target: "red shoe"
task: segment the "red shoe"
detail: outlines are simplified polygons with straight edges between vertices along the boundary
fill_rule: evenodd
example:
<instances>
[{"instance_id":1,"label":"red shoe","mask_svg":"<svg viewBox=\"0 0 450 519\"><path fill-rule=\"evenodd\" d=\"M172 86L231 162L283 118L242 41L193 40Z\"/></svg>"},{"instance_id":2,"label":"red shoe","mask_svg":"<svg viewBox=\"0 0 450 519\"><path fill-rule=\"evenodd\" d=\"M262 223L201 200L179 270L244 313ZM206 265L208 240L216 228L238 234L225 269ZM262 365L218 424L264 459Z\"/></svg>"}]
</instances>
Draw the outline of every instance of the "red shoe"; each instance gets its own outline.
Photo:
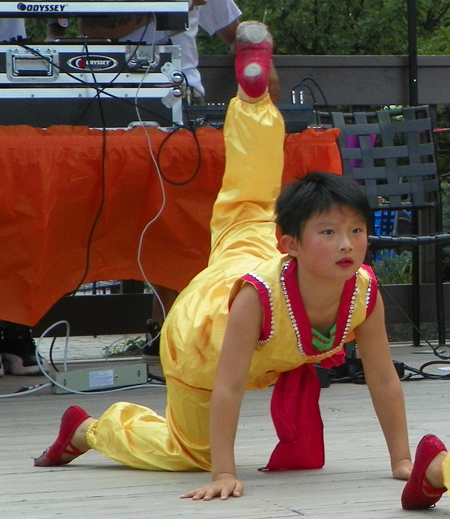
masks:
<instances>
[{"instance_id":1,"label":"red shoe","mask_svg":"<svg viewBox=\"0 0 450 519\"><path fill-rule=\"evenodd\" d=\"M83 453L71 444L72 437L75 431L79 426L83 422L90 417L83 409L77 406L71 406L64 413L61 420L61 424L58 436L55 442L38 458L34 458L34 465L42 467L63 465L68 463L73 460L66 461L62 461L62 455L65 454L77 457Z\"/></svg>"},{"instance_id":2,"label":"red shoe","mask_svg":"<svg viewBox=\"0 0 450 519\"><path fill-rule=\"evenodd\" d=\"M236 77L239 84L246 94L253 98L259 97L265 93L268 83L269 71L271 62L273 47L272 37L264 24L254 21L240 23L236 31L237 52L235 62Z\"/></svg>"},{"instance_id":3,"label":"red shoe","mask_svg":"<svg viewBox=\"0 0 450 519\"><path fill-rule=\"evenodd\" d=\"M447 489L437 489L433 488L425 476L425 473L432 460L442 451L446 451L446 446L435 436L430 434L423 437L418 446L411 476L403 491L401 499L403 509L408 510L432 508L439 500Z\"/></svg>"}]
</instances>

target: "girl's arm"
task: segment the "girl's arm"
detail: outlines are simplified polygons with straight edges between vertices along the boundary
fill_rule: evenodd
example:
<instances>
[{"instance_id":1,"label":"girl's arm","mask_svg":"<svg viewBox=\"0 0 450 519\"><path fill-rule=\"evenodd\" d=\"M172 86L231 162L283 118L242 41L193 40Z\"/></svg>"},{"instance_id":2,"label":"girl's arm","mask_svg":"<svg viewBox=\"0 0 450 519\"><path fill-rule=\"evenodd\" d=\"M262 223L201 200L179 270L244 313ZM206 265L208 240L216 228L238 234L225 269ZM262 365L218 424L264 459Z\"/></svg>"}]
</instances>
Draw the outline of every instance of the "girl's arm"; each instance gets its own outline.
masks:
<instances>
[{"instance_id":1,"label":"girl's arm","mask_svg":"<svg viewBox=\"0 0 450 519\"><path fill-rule=\"evenodd\" d=\"M262 308L256 290L250 285L244 285L237 295L231 306L210 403L210 437L212 468L212 483L187 493L181 497L188 498L210 500L217 495L226 500L229 496L240 497L245 486L237 479L234 456L234 445L240 409L247 381L249 368L254 350L261 333L263 317Z\"/></svg>"},{"instance_id":2,"label":"girl's arm","mask_svg":"<svg viewBox=\"0 0 450 519\"><path fill-rule=\"evenodd\" d=\"M376 304L371 315L355 331L356 340L363 365L365 377L377 416L385 437L390 455L393 476L398 479L409 479L412 467L408 438L405 407L401 383L392 362L385 325L383 301L379 293Z\"/></svg>"}]
</instances>

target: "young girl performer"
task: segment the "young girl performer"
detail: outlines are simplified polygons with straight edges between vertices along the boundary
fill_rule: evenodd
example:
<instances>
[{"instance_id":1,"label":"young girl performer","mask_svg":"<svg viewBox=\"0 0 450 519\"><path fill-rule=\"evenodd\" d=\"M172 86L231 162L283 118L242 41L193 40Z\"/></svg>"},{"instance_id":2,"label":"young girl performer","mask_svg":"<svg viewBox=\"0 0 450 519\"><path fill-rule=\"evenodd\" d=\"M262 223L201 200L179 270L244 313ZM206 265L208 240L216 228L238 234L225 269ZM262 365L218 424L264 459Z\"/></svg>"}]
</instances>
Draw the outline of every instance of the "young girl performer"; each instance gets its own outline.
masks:
<instances>
[{"instance_id":1,"label":"young girl performer","mask_svg":"<svg viewBox=\"0 0 450 519\"><path fill-rule=\"evenodd\" d=\"M433 507L440 499L445 491L450 488L450 456L442 442L434 435L429 434L423 437L417 448L415 460L410 479L404 488L401 499L403 508L407 510L422 509Z\"/></svg>"},{"instance_id":2,"label":"young girl performer","mask_svg":"<svg viewBox=\"0 0 450 519\"><path fill-rule=\"evenodd\" d=\"M355 332L371 396L387 442L394 477L408 479L411 468L403 396L399 380L390 357L382 303L370 268L361 266L367 248L367 227L372 215L366 199L352 180L325 172L313 174L284 190L277 202L277 218L282 234L281 243L288 255L279 253L275 236L274 205L281 184L284 130L282 117L266 93L273 41L264 24L244 21L237 30L236 71L240 95L231 101L225 124L226 164L222 187L214 206L211 224L212 248L209 264L178 297L162 328L161 359L167 383L166 419L144 407L124 402L113 405L96 421L76 405L64 413L57 441L34 462L38 466L64 465L90 448L133 468L179 471L212 470L212 483L181 496L207 500L241 495L244 487L235 474L234 443L242 397L246 389L263 389L276 383L272 401L272 413L280 440L266 469L322 468L324 461L322 427L318 405L320 386L313 363L342 357L342 348L349 331Z\"/></svg>"}]
</instances>

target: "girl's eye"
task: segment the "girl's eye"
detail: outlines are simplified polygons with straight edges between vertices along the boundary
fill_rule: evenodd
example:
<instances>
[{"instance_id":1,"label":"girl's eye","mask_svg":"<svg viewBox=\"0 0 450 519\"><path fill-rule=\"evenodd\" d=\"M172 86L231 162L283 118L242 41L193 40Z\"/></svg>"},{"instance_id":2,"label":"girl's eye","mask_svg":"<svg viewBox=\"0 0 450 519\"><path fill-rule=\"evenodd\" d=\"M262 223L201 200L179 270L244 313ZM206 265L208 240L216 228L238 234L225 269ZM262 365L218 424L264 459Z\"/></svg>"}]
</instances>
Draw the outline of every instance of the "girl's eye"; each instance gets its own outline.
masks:
<instances>
[{"instance_id":1,"label":"girl's eye","mask_svg":"<svg viewBox=\"0 0 450 519\"><path fill-rule=\"evenodd\" d=\"M364 229L360 228L355 228L353 231L353 233L360 233L364 232Z\"/></svg>"},{"instance_id":2,"label":"girl's eye","mask_svg":"<svg viewBox=\"0 0 450 519\"><path fill-rule=\"evenodd\" d=\"M334 234L334 231L330 229L328 229L323 231L322 230L323 234L327 235L331 235Z\"/></svg>"}]
</instances>

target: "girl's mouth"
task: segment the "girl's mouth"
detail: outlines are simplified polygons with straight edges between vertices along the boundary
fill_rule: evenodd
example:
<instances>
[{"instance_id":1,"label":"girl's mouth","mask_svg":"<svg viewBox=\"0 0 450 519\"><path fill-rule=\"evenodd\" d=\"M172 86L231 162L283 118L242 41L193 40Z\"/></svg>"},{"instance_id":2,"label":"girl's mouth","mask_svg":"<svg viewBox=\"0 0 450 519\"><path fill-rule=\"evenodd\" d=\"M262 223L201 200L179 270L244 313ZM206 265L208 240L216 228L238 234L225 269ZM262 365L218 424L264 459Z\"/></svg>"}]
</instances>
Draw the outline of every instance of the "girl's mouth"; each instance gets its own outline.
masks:
<instances>
[{"instance_id":1,"label":"girl's mouth","mask_svg":"<svg viewBox=\"0 0 450 519\"><path fill-rule=\"evenodd\" d=\"M343 258L337 262L337 265L341 267L342 268L349 268L353 266L354 262L351 258Z\"/></svg>"}]
</instances>

